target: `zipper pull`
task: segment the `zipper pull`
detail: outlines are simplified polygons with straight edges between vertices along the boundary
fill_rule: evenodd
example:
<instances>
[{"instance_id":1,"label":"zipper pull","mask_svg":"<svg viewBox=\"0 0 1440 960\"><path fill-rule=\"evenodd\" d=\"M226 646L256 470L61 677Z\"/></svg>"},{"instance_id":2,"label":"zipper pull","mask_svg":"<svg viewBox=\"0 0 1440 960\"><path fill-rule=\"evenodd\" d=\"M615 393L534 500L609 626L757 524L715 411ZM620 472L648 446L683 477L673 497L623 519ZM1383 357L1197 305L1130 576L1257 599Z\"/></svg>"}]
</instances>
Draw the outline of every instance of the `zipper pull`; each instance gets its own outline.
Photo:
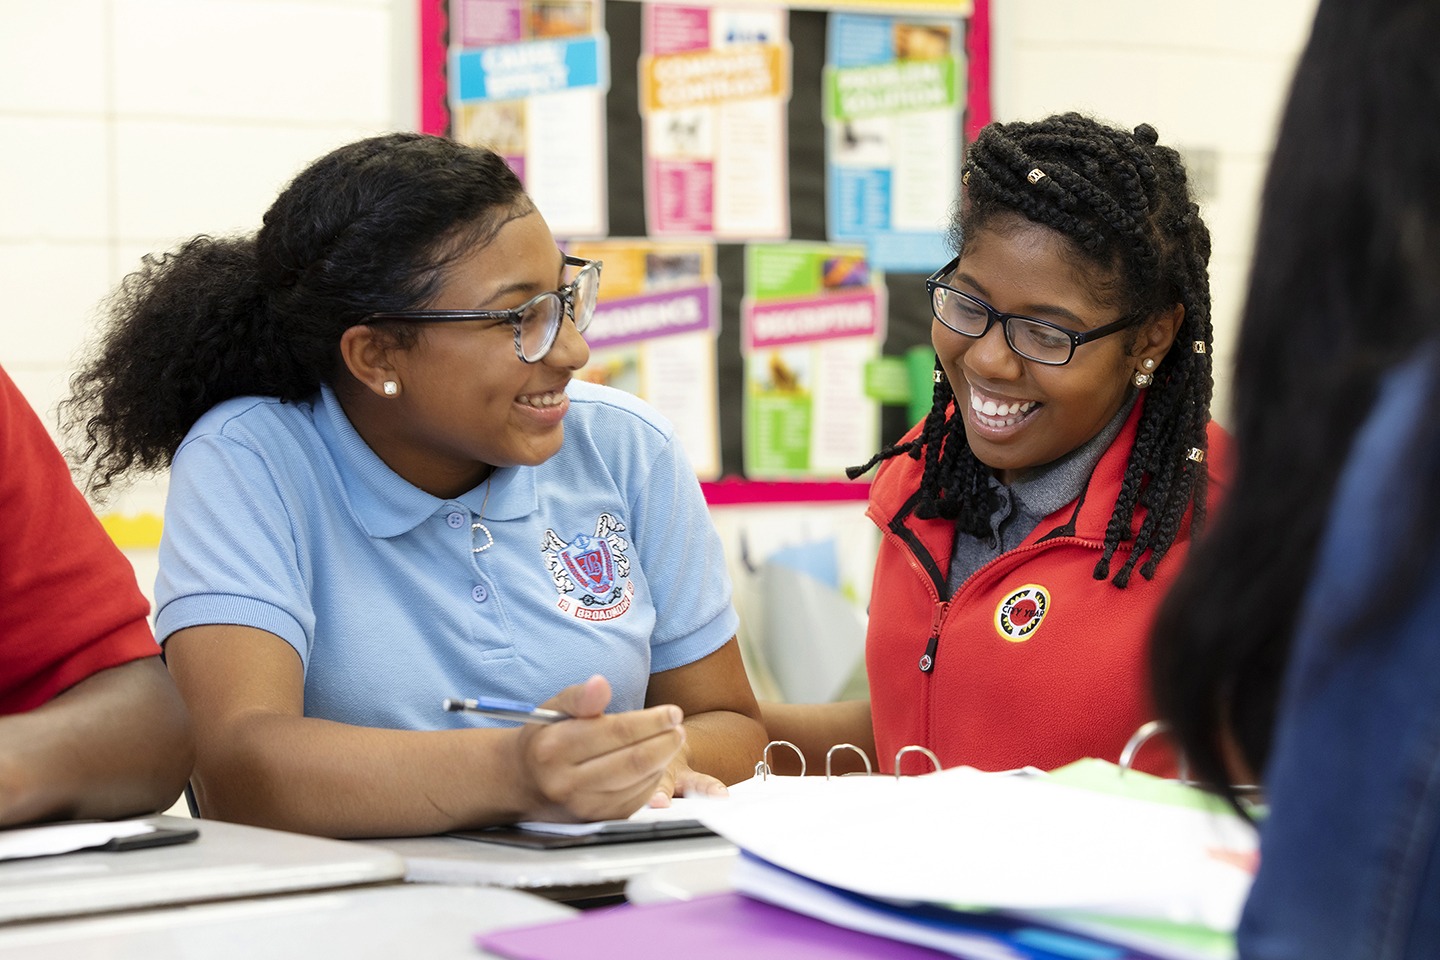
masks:
<instances>
[{"instance_id":1,"label":"zipper pull","mask_svg":"<svg viewBox=\"0 0 1440 960\"><path fill-rule=\"evenodd\" d=\"M919 660L918 666L921 672L928 673L933 669L934 658L938 645L938 632L930 637L924 653Z\"/></svg>"},{"instance_id":2,"label":"zipper pull","mask_svg":"<svg viewBox=\"0 0 1440 960\"><path fill-rule=\"evenodd\" d=\"M946 601L937 604L934 609L932 615L931 635L927 643L925 651L919 660L918 667L922 673L928 673L933 670L934 660L937 650L941 625L950 602Z\"/></svg>"}]
</instances>

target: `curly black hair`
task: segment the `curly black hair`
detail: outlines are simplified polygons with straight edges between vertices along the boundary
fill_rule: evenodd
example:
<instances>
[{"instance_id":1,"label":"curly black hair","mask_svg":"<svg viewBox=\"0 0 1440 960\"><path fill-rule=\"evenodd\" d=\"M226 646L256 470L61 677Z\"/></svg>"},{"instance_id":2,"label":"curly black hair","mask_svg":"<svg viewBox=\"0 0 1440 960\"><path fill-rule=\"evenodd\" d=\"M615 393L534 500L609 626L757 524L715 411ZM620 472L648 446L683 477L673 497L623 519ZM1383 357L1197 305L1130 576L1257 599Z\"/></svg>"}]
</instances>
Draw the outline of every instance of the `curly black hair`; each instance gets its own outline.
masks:
<instances>
[{"instance_id":1,"label":"curly black hair","mask_svg":"<svg viewBox=\"0 0 1440 960\"><path fill-rule=\"evenodd\" d=\"M190 427L212 406L238 395L265 395L292 402L309 396L337 375L341 334L371 313L419 308L439 293L445 267L462 252L489 241L506 222L533 209L518 178L496 153L434 136L398 132L347 144L313 162L280 193L254 237L195 237L168 254L145 257L140 268L126 278L107 302L107 318L89 359L73 377L63 409L76 460L93 464L88 487L97 494L131 471L166 468ZM386 332L402 346L415 336L405 325L393 325Z\"/></svg>"},{"instance_id":2,"label":"curly black hair","mask_svg":"<svg viewBox=\"0 0 1440 960\"><path fill-rule=\"evenodd\" d=\"M1149 554L1139 572L1149 580L1177 536L1188 508L1197 533L1205 519L1207 427L1213 387L1211 305L1207 267L1211 248L1209 232L1191 195L1184 166L1176 150L1159 145L1156 130L1145 124L1128 133L1073 112L1035 122L991 123L969 148L963 170L963 194L951 227L951 248L963 255L965 240L1001 216L1018 214L1069 238L1077 257L1114 276L1113 293L1127 315L1148 316L1180 303L1185 314L1173 345L1159 365L1147 393L1135 443L1093 576L1106 580L1117 545L1130 538L1137 507L1147 510L1133 548L1111 581L1124 588L1141 557ZM971 452L950 383L939 375L932 406L917 438L885 447L869 462L848 472L853 479L881 461L902 454L924 460L916 516L954 519L961 531L985 537L995 505L989 482L992 471ZM1037 168L1046 176L1030 179Z\"/></svg>"}]
</instances>

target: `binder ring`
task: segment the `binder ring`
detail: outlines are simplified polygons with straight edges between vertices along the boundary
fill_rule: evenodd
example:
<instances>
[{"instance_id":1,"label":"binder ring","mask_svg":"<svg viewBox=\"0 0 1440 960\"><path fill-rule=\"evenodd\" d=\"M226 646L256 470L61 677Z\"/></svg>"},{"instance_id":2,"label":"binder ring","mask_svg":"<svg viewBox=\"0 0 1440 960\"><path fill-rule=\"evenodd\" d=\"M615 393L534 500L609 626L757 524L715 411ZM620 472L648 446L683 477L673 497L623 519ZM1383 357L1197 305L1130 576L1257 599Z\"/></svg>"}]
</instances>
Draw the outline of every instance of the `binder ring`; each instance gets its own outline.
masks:
<instances>
[{"instance_id":1,"label":"binder ring","mask_svg":"<svg viewBox=\"0 0 1440 960\"><path fill-rule=\"evenodd\" d=\"M904 755L911 752L921 753L931 761L935 773L943 768L935 753L923 746L911 744L900 748L896 753L894 762L895 776L897 780L901 778L901 760Z\"/></svg>"},{"instance_id":2,"label":"binder ring","mask_svg":"<svg viewBox=\"0 0 1440 960\"><path fill-rule=\"evenodd\" d=\"M783 740L773 740L766 744L760 761L756 763L754 775L764 780L773 772L769 762L771 748L777 746L786 746L793 750L800 759L800 775L804 777L806 770L806 762L804 754L798 746L791 742Z\"/></svg>"},{"instance_id":3,"label":"binder ring","mask_svg":"<svg viewBox=\"0 0 1440 960\"><path fill-rule=\"evenodd\" d=\"M1138 728L1125 745L1119 759L1120 776L1131 769L1136 755L1145 744L1157 734L1168 731L1168 725L1160 721L1149 721ZM1180 782L1192 786L1188 763L1183 755L1177 755Z\"/></svg>"},{"instance_id":4,"label":"binder ring","mask_svg":"<svg viewBox=\"0 0 1440 960\"><path fill-rule=\"evenodd\" d=\"M1144 744L1157 733L1168 732L1168 726L1160 721L1150 721L1140 727L1127 743L1119 759L1119 776L1123 776L1126 771L1131 769L1135 755ZM1238 797L1254 797L1263 795L1263 787L1258 784L1231 784L1230 789ZM1177 759L1179 782L1186 786L1201 787L1199 782L1191 778L1188 763L1183 755L1179 755Z\"/></svg>"},{"instance_id":5,"label":"binder ring","mask_svg":"<svg viewBox=\"0 0 1440 960\"><path fill-rule=\"evenodd\" d=\"M866 776L872 774L873 770L870 759L863 749L852 743L841 743L831 746L826 752L826 780L831 778L832 757L837 750L850 750L859 754L864 764Z\"/></svg>"}]
</instances>

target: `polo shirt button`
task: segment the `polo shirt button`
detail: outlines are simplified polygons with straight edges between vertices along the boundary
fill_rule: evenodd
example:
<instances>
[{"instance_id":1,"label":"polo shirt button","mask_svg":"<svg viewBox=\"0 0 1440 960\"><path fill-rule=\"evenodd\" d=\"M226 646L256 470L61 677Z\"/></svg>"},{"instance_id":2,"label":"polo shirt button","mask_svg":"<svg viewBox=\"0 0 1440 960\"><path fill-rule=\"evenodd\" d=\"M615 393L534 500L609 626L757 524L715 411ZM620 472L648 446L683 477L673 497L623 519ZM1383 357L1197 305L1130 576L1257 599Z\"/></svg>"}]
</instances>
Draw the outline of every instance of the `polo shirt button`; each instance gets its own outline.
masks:
<instances>
[{"instance_id":1,"label":"polo shirt button","mask_svg":"<svg viewBox=\"0 0 1440 960\"><path fill-rule=\"evenodd\" d=\"M488 592L486 588L483 584L476 584L472 590L472 599L477 603L484 603L488 598Z\"/></svg>"},{"instance_id":2,"label":"polo shirt button","mask_svg":"<svg viewBox=\"0 0 1440 960\"><path fill-rule=\"evenodd\" d=\"M452 512L447 515L446 520L447 524L453 529L458 529L465 525L465 515L459 512Z\"/></svg>"}]
</instances>

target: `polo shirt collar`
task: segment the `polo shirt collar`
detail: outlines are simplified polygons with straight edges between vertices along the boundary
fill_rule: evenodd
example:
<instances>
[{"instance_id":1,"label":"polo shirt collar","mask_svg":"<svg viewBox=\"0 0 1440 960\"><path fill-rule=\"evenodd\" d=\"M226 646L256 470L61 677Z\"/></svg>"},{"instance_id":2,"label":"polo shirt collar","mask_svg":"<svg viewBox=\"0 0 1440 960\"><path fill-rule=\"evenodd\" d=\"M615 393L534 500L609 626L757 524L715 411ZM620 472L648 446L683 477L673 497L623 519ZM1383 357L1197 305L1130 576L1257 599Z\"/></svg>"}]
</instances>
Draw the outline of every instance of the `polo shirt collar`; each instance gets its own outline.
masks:
<instances>
[{"instance_id":1,"label":"polo shirt collar","mask_svg":"<svg viewBox=\"0 0 1440 960\"><path fill-rule=\"evenodd\" d=\"M478 516L493 520L513 519L531 514L539 506L534 469L525 467L497 469L490 478L488 496L485 482L457 497L441 500L403 479L379 458L353 427L331 387L323 384L315 404L315 422L318 434L329 452L354 522L370 537L390 538L406 534L448 504L459 503Z\"/></svg>"}]
</instances>

